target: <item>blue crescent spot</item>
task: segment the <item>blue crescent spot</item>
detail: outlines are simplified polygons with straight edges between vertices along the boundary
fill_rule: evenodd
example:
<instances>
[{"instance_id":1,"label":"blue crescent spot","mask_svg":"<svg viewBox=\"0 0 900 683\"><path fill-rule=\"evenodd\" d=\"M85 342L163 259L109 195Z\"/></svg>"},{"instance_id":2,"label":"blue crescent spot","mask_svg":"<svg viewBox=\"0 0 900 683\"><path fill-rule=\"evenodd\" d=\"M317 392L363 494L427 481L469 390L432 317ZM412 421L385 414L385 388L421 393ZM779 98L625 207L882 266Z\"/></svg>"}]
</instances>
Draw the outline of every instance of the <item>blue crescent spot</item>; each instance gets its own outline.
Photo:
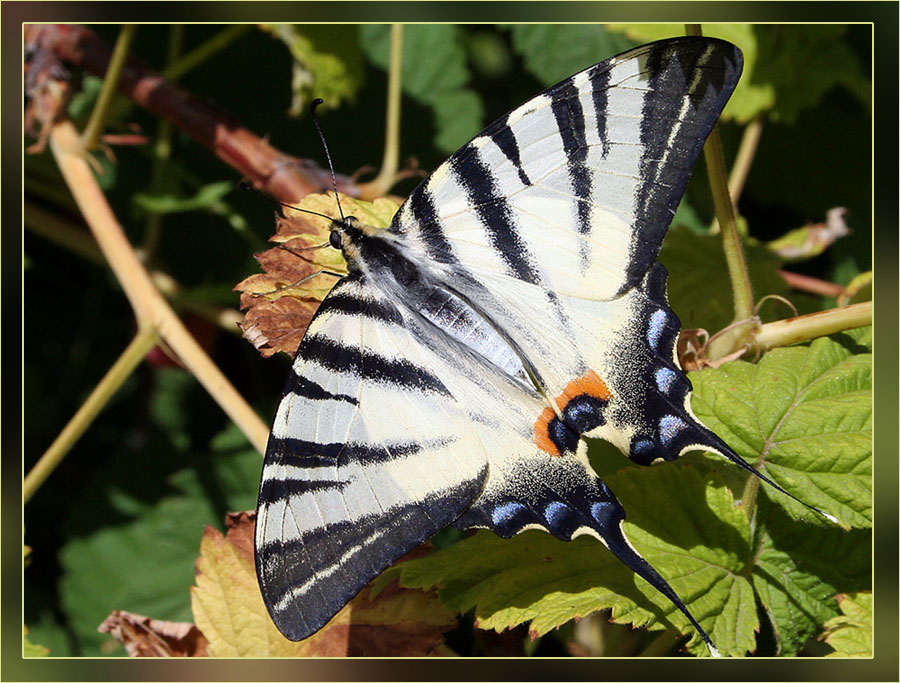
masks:
<instances>
[{"instance_id":1,"label":"blue crescent spot","mask_svg":"<svg viewBox=\"0 0 900 683\"><path fill-rule=\"evenodd\" d=\"M657 386L662 393L668 393L675 381L677 377L676 373L671 369L663 367L656 370L654 375Z\"/></svg>"},{"instance_id":2,"label":"blue crescent spot","mask_svg":"<svg viewBox=\"0 0 900 683\"><path fill-rule=\"evenodd\" d=\"M664 310L658 309L650 316L647 334L647 339L648 343L652 349L656 350L666 321L666 314Z\"/></svg>"},{"instance_id":3,"label":"blue crescent spot","mask_svg":"<svg viewBox=\"0 0 900 683\"><path fill-rule=\"evenodd\" d=\"M491 514L492 523L498 526L511 520L517 514L522 511L527 509L523 504L513 501L496 506L493 510Z\"/></svg>"},{"instance_id":4,"label":"blue crescent spot","mask_svg":"<svg viewBox=\"0 0 900 683\"><path fill-rule=\"evenodd\" d=\"M672 440L679 431L687 427L687 424L681 419L673 415L666 415L659 419L659 432L661 442L665 444Z\"/></svg>"},{"instance_id":5,"label":"blue crescent spot","mask_svg":"<svg viewBox=\"0 0 900 683\"><path fill-rule=\"evenodd\" d=\"M616 506L610 502L595 502L591 507L591 515L598 523L603 524L609 521L612 513L616 510Z\"/></svg>"},{"instance_id":6,"label":"blue crescent spot","mask_svg":"<svg viewBox=\"0 0 900 683\"><path fill-rule=\"evenodd\" d=\"M553 526L555 522L567 513L570 509L564 504L557 501L553 501L547 505L544 512L544 516L549 525Z\"/></svg>"},{"instance_id":7,"label":"blue crescent spot","mask_svg":"<svg viewBox=\"0 0 900 683\"><path fill-rule=\"evenodd\" d=\"M643 439L632 443L631 449L634 454L640 454L649 450L653 448L653 444L651 440Z\"/></svg>"}]
</instances>

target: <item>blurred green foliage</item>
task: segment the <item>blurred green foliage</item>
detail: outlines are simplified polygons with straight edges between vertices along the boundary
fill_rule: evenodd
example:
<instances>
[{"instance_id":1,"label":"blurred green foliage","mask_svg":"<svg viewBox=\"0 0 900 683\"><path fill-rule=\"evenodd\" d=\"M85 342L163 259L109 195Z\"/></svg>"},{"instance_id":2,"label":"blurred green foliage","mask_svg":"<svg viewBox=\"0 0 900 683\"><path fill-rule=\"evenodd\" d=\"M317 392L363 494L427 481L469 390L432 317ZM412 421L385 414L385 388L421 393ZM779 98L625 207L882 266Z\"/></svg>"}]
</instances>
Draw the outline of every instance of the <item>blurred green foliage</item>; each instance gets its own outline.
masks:
<instances>
[{"instance_id":1,"label":"blurred green foliage","mask_svg":"<svg viewBox=\"0 0 900 683\"><path fill-rule=\"evenodd\" d=\"M25 509L26 541L33 549L25 575L25 612L30 654L49 646L51 656L123 655L123 650L95 628L112 609L126 609L162 619L190 619L188 587L204 524L222 527L225 512L253 508L262 460L186 371L146 362L127 382ZM721 129L730 164L746 121L756 112L766 117L761 144L739 206L752 237L764 241L823 216L834 205L848 206L854 234L796 270L843 283L871 268L871 133L869 101L870 34L866 25L822 28L795 26L714 27L740 36L752 70L744 75L747 101ZM296 27L280 41L262 29L247 31L180 78L180 86L217 104L280 150L323 163L322 145L299 103L323 95L334 108L321 117L338 173L379 164L383 146L389 26L378 26ZM116 147L114 162L98 154L105 171L100 180L117 216L134 245L152 244L151 260L180 284L177 302L237 306L230 287L259 268L252 256L274 231L273 205L261 196L235 192L238 174L179 130L170 134L168 157L156 157L161 121L119 96L107 132L139 128L151 141L144 147ZM646 39L640 31L598 26L488 26L411 25L406 27L400 154L430 169L489 122L560 78ZM26 230L24 412L25 470L33 465L130 340L135 330L131 310L110 272ZM712 239L674 234L664 251L676 309L684 321L714 329L728 320L729 291L700 270L717 257ZM194 317L191 326L206 339L213 358L266 421L272 415L288 365L287 358L263 361L247 341ZM79 217L48 152L25 158L26 201L77 225ZM696 231L711 222L712 213L701 162L678 216ZM156 69L165 67L169 26L141 25L132 52ZM781 287L772 258L753 250L751 259L759 297ZM97 78L74 79L72 115L83 123L97 94ZM211 24L184 27L184 52L214 38L222 28ZM536 654L563 654L550 636L543 639ZM118 33L115 24L92 27L112 43ZM408 179L393 191L405 195L414 185ZM805 308L826 305L817 299Z\"/></svg>"}]
</instances>

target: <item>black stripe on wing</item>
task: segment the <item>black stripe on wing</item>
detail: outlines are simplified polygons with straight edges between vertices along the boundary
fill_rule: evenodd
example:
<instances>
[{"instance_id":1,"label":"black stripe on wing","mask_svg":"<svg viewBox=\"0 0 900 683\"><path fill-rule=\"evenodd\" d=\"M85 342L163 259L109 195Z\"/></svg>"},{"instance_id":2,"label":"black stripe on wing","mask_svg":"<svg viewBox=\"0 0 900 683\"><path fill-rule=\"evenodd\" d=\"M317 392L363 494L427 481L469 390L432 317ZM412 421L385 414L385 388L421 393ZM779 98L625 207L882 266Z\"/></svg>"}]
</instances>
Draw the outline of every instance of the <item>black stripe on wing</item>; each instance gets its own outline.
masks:
<instances>
[{"instance_id":1,"label":"black stripe on wing","mask_svg":"<svg viewBox=\"0 0 900 683\"><path fill-rule=\"evenodd\" d=\"M723 41L707 38L687 37L648 45L645 71L649 73L648 88L643 102L640 137L644 150L641 163L641 186L637 196L635 230L638 237L627 270L627 280L620 293L637 284L658 254L661 243L685 189L693 167L707 138L739 79L742 68L742 55L735 46ZM683 104L689 105L682 113Z\"/></svg>"},{"instance_id":2,"label":"black stripe on wing","mask_svg":"<svg viewBox=\"0 0 900 683\"><path fill-rule=\"evenodd\" d=\"M439 394L449 396L450 394L445 385L434 375L427 370L405 359L393 359L356 347L348 347L338 341L319 335L312 335L304 338L298 350L298 357L334 371L353 375L362 381L368 381L389 384L395 387Z\"/></svg>"},{"instance_id":3,"label":"black stripe on wing","mask_svg":"<svg viewBox=\"0 0 900 683\"><path fill-rule=\"evenodd\" d=\"M279 464L310 468L340 466L348 462L361 462L370 463L385 462L417 453L422 450L422 444L415 442L390 443L386 444L344 443L321 443L295 438L281 438L270 436L266 457L266 465ZM444 446L447 440L428 442L433 447Z\"/></svg>"},{"instance_id":4,"label":"black stripe on wing","mask_svg":"<svg viewBox=\"0 0 900 683\"><path fill-rule=\"evenodd\" d=\"M319 384L305 377L295 375L293 383L289 391L296 395L313 400L334 400L346 402L354 405L358 404L358 400L354 397L344 394L337 394L328 391Z\"/></svg>"},{"instance_id":5,"label":"black stripe on wing","mask_svg":"<svg viewBox=\"0 0 900 683\"><path fill-rule=\"evenodd\" d=\"M461 149L446 162L452 170L457 181L464 190L470 203L479 219L493 246L501 256L509 271L519 279L534 284L539 284L540 278L525 244L517 232L512 210L505 195L499 190L493 171L485 164L478 150L471 142Z\"/></svg>"},{"instance_id":6,"label":"black stripe on wing","mask_svg":"<svg viewBox=\"0 0 900 683\"><path fill-rule=\"evenodd\" d=\"M588 152L585 117L579 96L579 90L571 78L554 90L551 107L567 159L567 170L573 195L577 200L577 231L583 235L589 234L591 230L592 196L594 189L591 169L585 163ZM581 244L580 255L583 269L587 267L590 256L587 242Z\"/></svg>"},{"instance_id":7,"label":"black stripe on wing","mask_svg":"<svg viewBox=\"0 0 900 683\"><path fill-rule=\"evenodd\" d=\"M290 640L300 640L310 636L323 626L372 579L392 563L448 524L466 508L482 488L486 468L478 478L449 489L435 491L429 497L358 519L332 524L304 532L300 538L284 542L275 538L257 548L256 557L258 577L267 608L279 629Z\"/></svg>"}]
</instances>

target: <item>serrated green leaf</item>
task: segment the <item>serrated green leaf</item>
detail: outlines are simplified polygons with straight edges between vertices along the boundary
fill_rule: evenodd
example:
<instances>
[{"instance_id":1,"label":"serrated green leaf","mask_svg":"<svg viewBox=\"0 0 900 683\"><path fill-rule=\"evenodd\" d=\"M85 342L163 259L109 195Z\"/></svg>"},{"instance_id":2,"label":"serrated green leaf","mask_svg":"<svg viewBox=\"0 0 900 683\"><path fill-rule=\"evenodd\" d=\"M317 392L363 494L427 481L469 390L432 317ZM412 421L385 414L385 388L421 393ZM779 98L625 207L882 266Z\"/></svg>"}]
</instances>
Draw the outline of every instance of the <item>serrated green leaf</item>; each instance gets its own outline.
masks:
<instances>
[{"instance_id":1,"label":"serrated green leaf","mask_svg":"<svg viewBox=\"0 0 900 683\"><path fill-rule=\"evenodd\" d=\"M480 98L472 91L465 87L470 79L462 37L457 26L445 24L409 25L404 27L403 43L402 90L415 100L430 107L435 111L436 145L445 152L452 152L481 129L483 113ZM385 70L389 67L390 37L390 25L362 25L360 29L360 42L366 55L371 62Z\"/></svg>"},{"instance_id":2,"label":"serrated green leaf","mask_svg":"<svg viewBox=\"0 0 900 683\"><path fill-rule=\"evenodd\" d=\"M872 522L871 479L871 355L837 342L837 337L817 339L811 345L777 349L770 352L756 365L739 362L725 364L720 369L691 373L690 378L695 388L693 408L698 417L729 444L740 455L798 498L835 516L846 526L867 528ZM821 517L785 496L773 492L772 499L787 510L792 517L827 524Z\"/></svg>"},{"instance_id":3,"label":"serrated green leaf","mask_svg":"<svg viewBox=\"0 0 900 683\"><path fill-rule=\"evenodd\" d=\"M871 531L866 529L848 532L834 527L816 527L788 518L776 505L761 506L765 521L753 573L753 583L773 627L780 655L795 655L826 621L838 613L836 593L866 588L871 585Z\"/></svg>"},{"instance_id":4,"label":"serrated green leaf","mask_svg":"<svg viewBox=\"0 0 900 683\"><path fill-rule=\"evenodd\" d=\"M835 617L826 623L825 641L834 648L836 652L825 655L829 657L873 657L873 597L871 592L859 592L841 596L839 607L843 614Z\"/></svg>"},{"instance_id":5,"label":"serrated green leaf","mask_svg":"<svg viewBox=\"0 0 900 683\"><path fill-rule=\"evenodd\" d=\"M620 34L607 31L602 25L590 24L517 24L510 27L513 47L518 54L522 55L526 69L544 85L549 86L602 60L633 47L635 43Z\"/></svg>"},{"instance_id":6,"label":"serrated green leaf","mask_svg":"<svg viewBox=\"0 0 900 683\"><path fill-rule=\"evenodd\" d=\"M532 635L541 635L569 621L604 608L611 608L614 621L657 629L671 625L692 636L689 648L697 654L706 654L706 648L679 610L593 539L584 537L564 543L543 532L526 532L508 541L484 531L428 557L411 561L391 570L401 575L401 584L411 587L439 587L441 600L462 613L474 607L479 628L506 629L530 620ZM742 655L755 647L754 633L758 625L752 589L744 574L750 534L748 518L734 506L733 497L715 473L675 464L645 469L630 468L608 478L608 482L628 512L624 530L635 547L668 580L723 653Z\"/></svg>"}]
</instances>

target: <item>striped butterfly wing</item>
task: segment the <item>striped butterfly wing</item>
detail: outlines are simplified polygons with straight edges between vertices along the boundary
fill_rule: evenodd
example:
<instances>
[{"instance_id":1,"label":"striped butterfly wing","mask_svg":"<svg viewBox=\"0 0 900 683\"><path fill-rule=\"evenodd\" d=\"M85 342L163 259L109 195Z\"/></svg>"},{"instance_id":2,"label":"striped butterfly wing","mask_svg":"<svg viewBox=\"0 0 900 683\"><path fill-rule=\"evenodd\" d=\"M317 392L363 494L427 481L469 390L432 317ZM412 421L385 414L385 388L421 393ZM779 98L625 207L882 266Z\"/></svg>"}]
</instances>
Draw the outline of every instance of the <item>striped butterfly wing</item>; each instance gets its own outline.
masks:
<instances>
[{"instance_id":1,"label":"striped butterfly wing","mask_svg":"<svg viewBox=\"0 0 900 683\"><path fill-rule=\"evenodd\" d=\"M589 466L583 436L606 438L642 464L676 457L689 445L700 444L742 461L689 413L690 386L673 353L679 323L666 302L664 269L655 257L700 149L739 77L742 57L734 46L711 39L685 38L654 43L596 65L551 88L498 121L458 151L411 194L386 232L362 232L348 222L340 224L351 274L325 300L303 340L278 411L266 455L257 522L257 568L263 595L275 623L289 638L300 639L316 631L373 576L446 524L490 528L506 538L528 528L544 528L563 540L590 533L685 612L712 650L708 637L663 578L639 556L622 534L623 507Z\"/></svg>"},{"instance_id":2,"label":"striped butterfly wing","mask_svg":"<svg viewBox=\"0 0 900 683\"><path fill-rule=\"evenodd\" d=\"M461 292L497 324L529 363L541 387L558 405L566 429L547 436L551 453L573 452L579 434L607 439L639 463L673 459L690 446L710 447L743 466L747 465L689 413L690 386L674 354L679 322L666 301L666 271L657 261L659 248L702 146L739 79L743 59L737 47L716 39L686 37L652 43L600 63L556 85L498 120L457 152L414 190L389 229L404 240L410 256ZM601 388L593 394L578 389L596 378Z\"/></svg>"},{"instance_id":3,"label":"striped butterfly wing","mask_svg":"<svg viewBox=\"0 0 900 683\"><path fill-rule=\"evenodd\" d=\"M350 277L337 284L317 311L298 350L270 434L262 476L256 525L256 566L261 591L274 622L286 637L297 641L317 631L374 576L456 518L481 491L488 467L482 445L465 412L435 372L443 363L406 326L400 308L383 298L360 277Z\"/></svg>"}]
</instances>

